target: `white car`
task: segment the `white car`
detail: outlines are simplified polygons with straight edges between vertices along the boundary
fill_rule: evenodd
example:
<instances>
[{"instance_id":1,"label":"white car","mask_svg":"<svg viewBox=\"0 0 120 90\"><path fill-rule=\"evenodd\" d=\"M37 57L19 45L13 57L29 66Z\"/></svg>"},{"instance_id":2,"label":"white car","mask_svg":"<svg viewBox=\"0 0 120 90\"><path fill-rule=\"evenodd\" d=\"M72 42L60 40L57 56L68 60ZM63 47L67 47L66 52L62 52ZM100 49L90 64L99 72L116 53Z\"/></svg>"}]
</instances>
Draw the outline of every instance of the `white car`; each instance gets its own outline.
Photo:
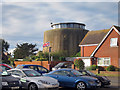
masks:
<instances>
[{"instance_id":1,"label":"white car","mask_svg":"<svg viewBox=\"0 0 120 90\"><path fill-rule=\"evenodd\" d=\"M54 90L58 89L59 85L58 81L55 79L47 76L43 76L39 73L36 71L32 69L27 69L23 68L25 69L11 69L7 71L10 72L12 76L13 76L20 79L22 87L23 88L25 88L29 90L33 90L44 89L49 89L47 88L56 89Z\"/></svg>"}]
</instances>

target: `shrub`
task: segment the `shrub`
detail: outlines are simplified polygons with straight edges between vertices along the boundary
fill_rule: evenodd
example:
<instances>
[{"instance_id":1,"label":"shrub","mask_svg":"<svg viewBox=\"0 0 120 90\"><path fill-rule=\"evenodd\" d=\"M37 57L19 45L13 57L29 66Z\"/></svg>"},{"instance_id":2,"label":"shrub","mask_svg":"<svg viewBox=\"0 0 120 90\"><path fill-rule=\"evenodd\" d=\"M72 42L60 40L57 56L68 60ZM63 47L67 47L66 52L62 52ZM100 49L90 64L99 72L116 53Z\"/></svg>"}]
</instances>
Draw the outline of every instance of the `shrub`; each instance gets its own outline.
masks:
<instances>
[{"instance_id":1,"label":"shrub","mask_svg":"<svg viewBox=\"0 0 120 90\"><path fill-rule=\"evenodd\" d=\"M115 71L120 71L120 68L116 68Z\"/></svg>"},{"instance_id":2,"label":"shrub","mask_svg":"<svg viewBox=\"0 0 120 90\"><path fill-rule=\"evenodd\" d=\"M59 60L62 61L66 61L65 58L66 57L59 57Z\"/></svg>"},{"instance_id":3,"label":"shrub","mask_svg":"<svg viewBox=\"0 0 120 90\"><path fill-rule=\"evenodd\" d=\"M95 70L99 67L96 65L91 65L90 68L90 70Z\"/></svg>"},{"instance_id":4,"label":"shrub","mask_svg":"<svg viewBox=\"0 0 120 90\"><path fill-rule=\"evenodd\" d=\"M105 67L98 66L98 69L101 71L105 71L106 70Z\"/></svg>"},{"instance_id":5,"label":"shrub","mask_svg":"<svg viewBox=\"0 0 120 90\"><path fill-rule=\"evenodd\" d=\"M120 71L120 68L118 68L118 71Z\"/></svg>"},{"instance_id":6,"label":"shrub","mask_svg":"<svg viewBox=\"0 0 120 90\"><path fill-rule=\"evenodd\" d=\"M87 70L91 70L90 67L91 66L88 66L84 68Z\"/></svg>"},{"instance_id":7,"label":"shrub","mask_svg":"<svg viewBox=\"0 0 120 90\"><path fill-rule=\"evenodd\" d=\"M107 67L107 71L115 71L116 67L112 65L111 65Z\"/></svg>"},{"instance_id":8,"label":"shrub","mask_svg":"<svg viewBox=\"0 0 120 90\"><path fill-rule=\"evenodd\" d=\"M85 65L84 67L84 63L83 60L79 58L80 59L75 59L74 61L74 65L80 70L84 69Z\"/></svg>"}]
</instances>

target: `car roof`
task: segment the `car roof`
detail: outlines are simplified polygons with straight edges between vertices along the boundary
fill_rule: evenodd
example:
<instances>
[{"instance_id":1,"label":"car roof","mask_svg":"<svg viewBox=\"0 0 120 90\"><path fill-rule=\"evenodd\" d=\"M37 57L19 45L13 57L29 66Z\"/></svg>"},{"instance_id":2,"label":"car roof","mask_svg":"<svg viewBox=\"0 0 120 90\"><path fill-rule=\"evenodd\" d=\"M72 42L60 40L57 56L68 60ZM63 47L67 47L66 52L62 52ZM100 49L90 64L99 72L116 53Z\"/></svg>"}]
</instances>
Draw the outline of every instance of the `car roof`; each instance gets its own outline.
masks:
<instances>
[{"instance_id":1,"label":"car roof","mask_svg":"<svg viewBox=\"0 0 120 90\"><path fill-rule=\"evenodd\" d=\"M14 68L15 69L11 69L7 71L16 70L32 70L34 69L24 68L20 69Z\"/></svg>"},{"instance_id":2,"label":"car roof","mask_svg":"<svg viewBox=\"0 0 120 90\"><path fill-rule=\"evenodd\" d=\"M64 68L60 69L57 70L74 70L76 69L67 68Z\"/></svg>"},{"instance_id":3,"label":"car roof","mask_svg":"<svg viewBox=\"0 0 120 90\"><path fill-rule=\"evenodd\" d=\"M16 66L37 66L44 67L40 65L28 64L20 64Z\"/></svg>"},{"instance_id":4,"label":"car roof","mask_svg":"<svg viewBox=\"0 0 120 90\"><path fill-rule=\"evenodd\" d=\"M24 66L39 66L48 70L47 68L40 65L28 64L20 64L15 67L19 69L22 65L23 67L24 69ZM22 68L21 67L21 69L22 69Z\"/></svg>"},{"instance_id":5,"label":"car roof","mask_svg":"<svg viewBox=\"0 0 120 90\"><path fill-rule=\"evenodd\" d=\"M74 70L76 69L66 68L61 68L63 69L59 69L49 72L52 73L57 71L61 71L66 70L67 71Z\"/></svg>"},{"instance_id":6,"label":"car roof","mask_svg":"<svg viewBox=\"0 0 120 90\"><path fill-rule=\"evenodd\" d=\"M49 72L49 74L51 74L58 71L65 71L63 70L68 71L74 70L76 69L66 68L61 68L63 69L59 69Z\"/></svg>"},{"instance_id":7,"label":"car roof","mask_svg":"<svg viewBox=\"0 0 120 90\"><path fill-rule=\"evenodd\" d=\"M13 68L13 67L7 64L3 63L1 63L0 66L2 65L7 67L11 69Z\"/></svg>"}]
</instances>

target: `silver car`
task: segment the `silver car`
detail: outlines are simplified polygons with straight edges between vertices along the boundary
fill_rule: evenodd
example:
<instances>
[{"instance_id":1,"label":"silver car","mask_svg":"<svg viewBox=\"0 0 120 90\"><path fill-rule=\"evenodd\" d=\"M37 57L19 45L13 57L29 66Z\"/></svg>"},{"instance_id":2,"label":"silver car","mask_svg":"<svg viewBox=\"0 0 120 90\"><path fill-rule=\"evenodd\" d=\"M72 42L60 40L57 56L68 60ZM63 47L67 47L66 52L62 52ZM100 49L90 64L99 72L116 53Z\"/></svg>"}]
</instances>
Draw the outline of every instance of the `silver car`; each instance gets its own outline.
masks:
<instances>
[{"instance_id":1,"label":"silver car","mask_svg":"<svg viewBox=\"0 0 120 90\"><path fill-rule=\"evenodd\" d=\"M43 76L39 73L36 71L32 69L11 69L7 71L10 72L12 75L13 76L20 79L22 87L23 88L30 90L46 89L50 89L48 88L54 89L58 89L59 85L58 81L55 79L47 76Z\"/></svg>"}]
</instances>

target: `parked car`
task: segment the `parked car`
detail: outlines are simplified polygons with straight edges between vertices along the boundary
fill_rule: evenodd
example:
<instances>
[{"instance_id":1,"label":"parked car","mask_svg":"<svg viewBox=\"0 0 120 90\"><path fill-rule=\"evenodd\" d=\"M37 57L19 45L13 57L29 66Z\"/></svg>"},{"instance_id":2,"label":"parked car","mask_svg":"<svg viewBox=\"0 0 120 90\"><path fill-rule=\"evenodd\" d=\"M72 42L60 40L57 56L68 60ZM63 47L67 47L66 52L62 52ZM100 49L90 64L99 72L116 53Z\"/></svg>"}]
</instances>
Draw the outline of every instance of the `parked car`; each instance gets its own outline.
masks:
<instances>
[{"instance_id":1,"label":"parked car","mask_svg":"<svg viewBox=\"0 0 120 90\"><path fill-rule=\"evenodd\" d=\"M27 69L23 68L25 69L12 69L8 70L12 75L13 76L20 79L22 87L23 88L30 90L36 90L44 88L52 88L50 89L55 88L57 89L59 86L59 84L57 80L53 78L47 76L43 76L39 73L36 71L32 69Z\"/></svg>"},{"instance_id":2,"label":"parked car","mask_svg":"<svg viewBox=\"0 0 120 90\"><path fill-rule=\"evenodd\" d=\"M46 68L42 66L38 65L34 65L28 64L30 65L17 65L16 69L17 67L18 69L27 68L35 70L40 73L42 74L47 73L50 71Z\"/></svg>"},{"instance_id":3,"label":"parked car","mask_svg":"<svg viewBox=\"0 0 120 90\"><path fill-rule=\"evenodd\" d=\"M51 69L54 70L65 68L71 68L72 66L72 62L63 62L59 63L55 66Z\"/></svg>"},{"instance_id":4,"label":"parked car","mask_svg":"<svg viewBox=\"0 0 120 90\"><path fill-rule=\"evenodd\" d=\"M20 89L21 85L20 81L18 81L20 80L12 76L11 75L11 74L6 71L2 71L4 72L1 72L0 79L1 77L2 83L1 81L2 89L8 89L6 90L11 89L13 90L14 89Z\"/></svg>"},{"instance_id":5,"label":"parked car","mask_svg":"<svg viewBox=\"0 0 120 90\"><path fill-rule=\"evenodd\" d=\"M8 70L13 68L9 65L4 63L2 63L1 65L0 63L0 67L2 67L2 70Z\"/></svg>"},{"instance_id":6,"label":"parked car","mask_svg":"<svg viewBox=\"0 0 120 90\"><path fill-rule=\"evenodd\" d=\"M76 88L79 90L85 90L87 88L99 87L100 85L100 81L96 78L91 77L87 76L84 76L83 74L76 70L72 69L57 69L59 70L52 71L47 74L44 75L47 76L52 77L56 79L57 79L60 84L61 87L65 87Z\"/></svg>"},{"instance_id":7,"label":"parked car","mask_svg":"<svg viewBox=\"0 0 120 90\"><path fill-rule=\"evenodd\" d=\"M89 71L85 70L79 70L79 72L80 72L84 75L95 77L101 82L101 86L103 87L107 85L107 86L111 84L111 81L105 76L100 76L96 75L93 73Z\"/></svg>"}]
</instances>

